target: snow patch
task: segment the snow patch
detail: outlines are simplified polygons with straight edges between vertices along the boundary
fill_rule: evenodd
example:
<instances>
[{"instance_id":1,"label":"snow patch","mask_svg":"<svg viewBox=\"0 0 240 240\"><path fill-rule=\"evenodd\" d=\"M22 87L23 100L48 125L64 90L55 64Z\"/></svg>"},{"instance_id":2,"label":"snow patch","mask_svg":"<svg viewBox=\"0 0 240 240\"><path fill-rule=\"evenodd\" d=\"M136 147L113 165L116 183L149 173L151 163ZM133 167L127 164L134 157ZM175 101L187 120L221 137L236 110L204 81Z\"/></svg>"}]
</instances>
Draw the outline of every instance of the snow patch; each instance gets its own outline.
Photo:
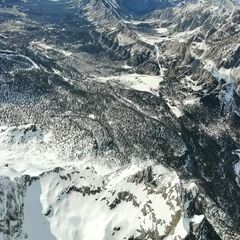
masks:
<instances>
[{"instance_id":1,"label":"snow patch","mask_svg":"<svg viewBox=\"0 0 240 240\"><path fill-rule=\"evenodd\" d=\"M239 187L240 187L240 161L238 162L234 165L234 169L236 176L236 181ZM234 153L238 155L238 156L240 160L240 149L239 149L234 152Z\"/></svg>"},{"instance_id":2,"label":"snow patch","mask_svg":"<svg viewBox=\"0 0 240 240\"><path fill-rule=\"evenodd\" d=\"M122 85L127 88L134 89L138 91L149 92L155 95L159 95L158 94L159 85L162 80L163 79L159 76L142 75L138 74L128 74L126 75L113 76L107 77L95 78L97 82L108 83L118 84Z\"/></svg>"},{"instance_id":3,"label":"snow patch","mask_svg":"<svg viewBox=\"0 0 240 240\"><path fill-rule=\"evenodd\" d=\"M34 125L29 125L24 125L17 127L9 127L9 128L5 126L0 127L0 143L3 144L22 144L34 141L41 141L43 138L41 131Z\"/></svg>"},{"instance_id":4,"label":"snow patch","mask_svg":"<svg viewBox=\"0 0 240 240\"><path fill-rule=\"evenodd\" d=\"M42 51L54 51L60 53L66 57L70 57L72 54L72 52L65 50L57 48L51 45L47 44L43 42L38 42L34 41L32 42L31 43L31 48L35 48Z\"/></svg>"},{"instance_id":5,"label":"snow patch","mask_svg":"<svg viewBox=\"0 0 240 240\"><path fill-rule=\"evenodd\" d=\"M190 98L192 99L187 99L183 101L183 104L186 105L196 105L200 104L200 98Z\"/></svg>"}]
</instances>

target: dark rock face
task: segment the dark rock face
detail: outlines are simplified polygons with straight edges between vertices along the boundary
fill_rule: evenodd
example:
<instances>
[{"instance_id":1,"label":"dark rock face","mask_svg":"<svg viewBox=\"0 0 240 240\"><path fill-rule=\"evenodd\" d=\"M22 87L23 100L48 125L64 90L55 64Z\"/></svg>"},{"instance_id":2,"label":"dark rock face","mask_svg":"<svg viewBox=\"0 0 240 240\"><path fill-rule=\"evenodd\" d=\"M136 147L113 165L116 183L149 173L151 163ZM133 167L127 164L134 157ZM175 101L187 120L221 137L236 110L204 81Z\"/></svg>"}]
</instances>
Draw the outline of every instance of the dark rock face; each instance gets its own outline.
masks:
<instances>
[{"instance_id":1,"label":"dark rock face","mask_svg":"<svg viewBox=\"0 0 240 240\"><path fill-rule=\"evenodd\" d=\"M145 14L157 9L161 9L172 6L172 5L171 1L153 0L149 0L145 1L141 0L140 1L136 0L129 0L131 1L123 0L117 0L118 3L121 8L121 9L125 9L131 13L133 13L139 15ZM176 3L178 2L176 1L175 1ZM181 2L180 0L179 2Z\"/></svg>"}]
</instances>

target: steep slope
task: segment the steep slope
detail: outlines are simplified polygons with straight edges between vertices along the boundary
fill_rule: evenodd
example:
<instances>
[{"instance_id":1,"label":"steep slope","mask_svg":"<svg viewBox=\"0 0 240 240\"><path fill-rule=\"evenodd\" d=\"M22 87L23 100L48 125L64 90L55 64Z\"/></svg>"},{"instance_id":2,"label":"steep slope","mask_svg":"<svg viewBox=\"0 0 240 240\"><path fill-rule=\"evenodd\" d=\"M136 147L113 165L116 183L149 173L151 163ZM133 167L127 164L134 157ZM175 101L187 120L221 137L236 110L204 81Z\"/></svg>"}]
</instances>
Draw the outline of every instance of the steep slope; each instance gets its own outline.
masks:
<instances>
[{"instance_id":1,"label":"steep slope","mask_svg":"<svg viewBox=\"0 0 240 240\"><path fill-rule=\"evenodd\" d=\"M183 239L190 233L192 223L197 230L205 216L198 216L193 213L193 205L199 190L194 183L186 184L180 180L176 173L161 166L154 165L150 162L133 164L119 168L111 169L95 164L77 162L69 163L62 161L56 156L39 155L40 151L47 147L47 151L51 148L49 138L34 126L22 126L1 129L0 152L3 157L0 164L5 164L1 169L1 174L10 176L1 178L1 218L2 232L5 237L9 236L13 239L42 239L42 235L46 239L92 239L96 236L100 239L154 239L164 235L168 239L173 239L177 236ZM24 156L21 163L14 161L11 157L19 159L20 155ZM134 218L136 223L131 223ZM78 207L81 202L81 208ZM124 211L127 207L128 211Z\"/></svg>"},{"instance_id":2,"label":"steep slope","mask_svg":"<svg viewBox=\"0 0 240 240\"><path fill-rule=\"evenodd\" d=\"M0 134L0 239L39 239L39 231L44 232L44 239L140 239L179 239L240 240L240 190L239 160L240 138L239 124L240 116L239 27L240 11L238 6L226 0L224 6L217 1L193 1L189 2L145 1L140 5L134 0L131 5L126 1L47 1L21 2L14 7L11 3L1 3L0 28Z\"/></svg>"},{"instance_id":3,"label":"steep slope","mask_svg":"<svg viewBox=\"0 0 240 240\"><path fill-rule=\"evenodd\" d=\"M103 10L101 11L107 12L115 17L121 16L122 17L136 17L141 16L150 12L158 9L162 9L173 6L178 5L185 2L186 1L178 0L142 0L138 1L134 0L126 1L128 0L106 0L102 1L88 0L87 1L83 0L73 0L74 3L78 4L83 7L87 6L85 5L92 6L98 6L98 11Z\"/></svg>"}]
</instances>

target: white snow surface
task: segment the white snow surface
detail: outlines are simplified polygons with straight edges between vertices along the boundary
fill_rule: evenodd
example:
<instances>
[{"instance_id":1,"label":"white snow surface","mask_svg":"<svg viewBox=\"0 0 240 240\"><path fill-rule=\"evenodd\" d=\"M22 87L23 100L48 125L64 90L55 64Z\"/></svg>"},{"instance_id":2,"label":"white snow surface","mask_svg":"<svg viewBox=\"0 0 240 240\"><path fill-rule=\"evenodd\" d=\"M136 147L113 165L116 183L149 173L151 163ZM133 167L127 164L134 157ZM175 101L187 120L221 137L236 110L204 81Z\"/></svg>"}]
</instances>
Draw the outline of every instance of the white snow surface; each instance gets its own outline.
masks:
<instances>
[{"instance_id":1,"label":"white snow surface","mask_svg":"<svg viewBox=\"0 0 240 240\"><path fill-rule=\"evenodd\" d=\"M144 75L133 73L135 74L129 74L116 76L104 77L96 77L95 79L96 81L104 83L117 84L121 85L125 88L136 89L134 90L140 91L149 92L153 94L158 95L159 84L163 79L159 76Z\"/></svg>"},{"instance_id":2,"label":"white snow surface","mask_svg":"<svg viewBox=\"0 0 240 240\"><path fill-rule=\"evenodd\" d=\"M59 174L45 174L41 181L43 192L41 199L44 211L47 212L51 209L51 215L48 219L53 233L57 239L83 239L87 240L96 239L123 239L132 236L139 236L138 230L144 231L152 230L156 228L164 235L167 225L171 224L172 214L176 214L179 209L177 205L179 196L177 190L175 176L174 174L159 176L163 181L162 185L154 190L152 194L149 194L146 185L142 183L138 184L134 183L128 180L135 174L142 171L142 167L132 165L106 175L97 170L93 167L85 169L81 169L79 173L72 174L70 179L65 180L60 179ZM159 192L164 185L171 183L171 186L167 192L167 200ZM80 190L87 186L90 186L91 192L100 189L96 194L83 194ZM114 207L114 202L119 198L119 194L127 193L127 197ZM70 186L75 186L78 190L66 193ZM153 220L154 215L164 223L158 224ZM145 217L142 213L144 208L147 214ZM66 176L70 171L60 173ZM174 209L171 209L170 202L174 204ZM119 227L120 231L113 231ZM58 227L61 226L61 231ZM161 173L161 168L159 174Z\"/></svg>"},{"instance_id":3,"label":"white snow surface","mask_svg":"<svg viewBox=\"0 0 240 240\"><path fill-rule=\"evenodd\" d=\"M239 160L234 166L234 170L236 175L236 179L235 177L237 183L239 186L240 188L240 149L239 149L234 152L237 156L238 154Z\"/></svg>"},{"instance_id":4,"label":"white snow surface","mask_svg":"<svg viewBox=\"0 0 240 240\"><path fill-rule=\"evenodd\" d=\"M72 54L72 52L70 51L58 48L55 46L48 44L44 42L33 41L32 43L31 41L31 47L32 49L36 49L40 51L42 51L49 52L47 51L57 52L61 54L66 57L70 57Z\"/></svg>"}]
</instances>

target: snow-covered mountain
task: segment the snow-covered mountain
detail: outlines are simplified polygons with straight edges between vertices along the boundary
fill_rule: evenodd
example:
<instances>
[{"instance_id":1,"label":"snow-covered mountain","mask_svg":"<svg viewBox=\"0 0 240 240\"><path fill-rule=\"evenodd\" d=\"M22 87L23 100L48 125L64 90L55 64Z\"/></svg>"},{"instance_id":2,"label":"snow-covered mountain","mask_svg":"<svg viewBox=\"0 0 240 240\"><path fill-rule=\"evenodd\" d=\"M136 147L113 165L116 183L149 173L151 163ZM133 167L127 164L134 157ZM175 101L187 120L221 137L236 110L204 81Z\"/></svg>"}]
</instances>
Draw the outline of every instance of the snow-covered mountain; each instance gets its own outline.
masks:
<instances>
[{"instance_id":1,"label":"snow-covered mountain","mask_svg":"<svg viewBox=\"0 0 240 240\"><path fill-rule=\"evenodd\" d=\"M1 197L0 213L2 238L19 239L86 239L145 239L149 238L154 239L164 235L167 239L184 238L192 231L192 227L199 229L204 219L203 215L194 214L193 205L199 191L197 186L193 183L184 183L174 171L148 161L144 163L137 161L121 167L107 168L93 162L66 162L50 150L50 138L42 133L36 126L25 125L17 127L2 128L0 135L0 153L2 157L0 161L1 167L0 172L2 176L0 181Z\"/></svg>"},{"instance_id":2,"label":"snow-covered mountain","mask_svg":"<svg viewBox=\"0 0 240 240\"><path fill-rule=\"evenodd\" d=\"M221 1L176 1L150 0L144 1L110 0L0 1L0 240L40 239L81 240L159 240L236 240L240 239L240 129L240 38L240 8L236 1L225 0Z\"/></svg>"}]
</instances>

